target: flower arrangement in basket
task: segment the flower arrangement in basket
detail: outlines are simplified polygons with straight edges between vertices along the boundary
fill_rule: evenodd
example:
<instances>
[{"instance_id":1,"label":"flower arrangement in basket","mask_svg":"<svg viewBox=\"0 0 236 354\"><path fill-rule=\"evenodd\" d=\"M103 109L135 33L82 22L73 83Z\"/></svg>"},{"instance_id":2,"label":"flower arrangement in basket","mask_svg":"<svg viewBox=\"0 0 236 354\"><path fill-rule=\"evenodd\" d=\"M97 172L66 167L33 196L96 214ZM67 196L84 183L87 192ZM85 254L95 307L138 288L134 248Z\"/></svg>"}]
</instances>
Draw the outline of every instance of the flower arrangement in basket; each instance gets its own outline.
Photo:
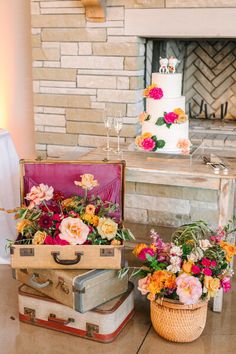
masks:
<instances>
[{"instance_id":1,"label":"flower arrangement in basket","mask_svg":"<svg viewBox=\"0 0 236 354\"><path fill-rule=\"evenodd\" d=\"M179 342L187 342L196 339L202 332L205 326L207 309L207 300L216 295L218 290L222 288L224 292L228 292L231 287L231 278L233 274L230 264L234 255L236 255L236 247L226 241L228 236L236 230L232 226L233 220L225 227L220 227L215 231L211 230L205 222L201 221L182 226L174 232L170 243L164 242L154 230L151 230L151 244L138 244L133 251L134 255L143 263L141 267L133 268L132 276L137 276L140 278L138 282L138 290L151 301L151 317L153 325L157 332L166 339ZM129 271L129 268L123 268L120 272L121 277Z\"/></svg>"},{"instance_id":2,"label":"flower arrangement in basket","mask_svg":"<svg viewBox=\"0 0 236 354\"><path fill-rule=\"evenodd\" d=\"M119 222L120 205L107 201L103 201L99 195L88 197L88 191L90 191L99 184L92 174L83 174L80 181L74 181L75 185L84 190L84 196L75 195L65 198L61 192L54 191L53 187L42 183L37 186L33 186L30 191L26 196L27 205L24 205L17 211L16 218L21 220L17 223L18 238L14 243L18 244L53 245L122 245L124 240L135 239L130 231L124 228Z\"/></svg>"}]
</instances>

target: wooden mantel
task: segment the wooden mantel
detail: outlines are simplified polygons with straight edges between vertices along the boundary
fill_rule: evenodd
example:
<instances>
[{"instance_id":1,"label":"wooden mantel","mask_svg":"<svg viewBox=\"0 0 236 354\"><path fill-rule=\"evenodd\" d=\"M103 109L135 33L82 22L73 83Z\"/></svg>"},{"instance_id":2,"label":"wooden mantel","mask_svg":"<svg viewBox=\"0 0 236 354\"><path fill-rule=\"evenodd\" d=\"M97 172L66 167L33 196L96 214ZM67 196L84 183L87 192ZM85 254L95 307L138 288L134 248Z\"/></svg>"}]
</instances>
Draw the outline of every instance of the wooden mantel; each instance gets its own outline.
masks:
<instances>
[{"instance_id":1,"label":"wooden mantel","mask_svg":"<svg viewBox=\"0 0 236 354\"><path fill-rule=\"evenodd\" d=\"M105 22L105 0L82 0L82 4L84 5L86 13L86 17L88 21L95 22Z\"/></svg>"}]
</instances>

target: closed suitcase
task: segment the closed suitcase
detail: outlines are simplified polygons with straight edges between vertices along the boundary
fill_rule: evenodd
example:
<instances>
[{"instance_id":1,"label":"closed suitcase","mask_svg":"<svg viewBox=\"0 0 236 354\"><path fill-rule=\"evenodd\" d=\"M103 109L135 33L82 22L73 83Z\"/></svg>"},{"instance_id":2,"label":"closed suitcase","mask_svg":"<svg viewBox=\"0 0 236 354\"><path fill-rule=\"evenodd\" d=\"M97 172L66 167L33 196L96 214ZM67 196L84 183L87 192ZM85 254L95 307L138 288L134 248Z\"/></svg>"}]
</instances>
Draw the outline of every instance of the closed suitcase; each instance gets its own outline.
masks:
<instances>
[{"instance_id":1,"label":"closed suitcase","mask_svg":"<svg viewBox=\"0 0 236 354\"><path fill-rule=\"evenodd\" d=\"M13 277L25 284L26 284L38 290L44 294L82 313L90 310L110 300L127 291L128 287L128 277L124 277L123 279L119 279L116 270L53 270L17 269L13 271Z\"/></svg>"},{"instance_id":2,"label":"closed suitcase","mask_svg":"<svg viewBox=\"0 0 236 354\"><path fill-rule=\"evenodd\" d=\"M58 331L71 334L100 342L110 342L115 339L127 323L132 317L134 313L134 294L133 285L129 283L128 291L124 294L100 306L93 310L82 314L66 306L59 303L52 299L25 285L21 285L19 289L19 317L20 321Z\"/></svg>"}]
</instances>

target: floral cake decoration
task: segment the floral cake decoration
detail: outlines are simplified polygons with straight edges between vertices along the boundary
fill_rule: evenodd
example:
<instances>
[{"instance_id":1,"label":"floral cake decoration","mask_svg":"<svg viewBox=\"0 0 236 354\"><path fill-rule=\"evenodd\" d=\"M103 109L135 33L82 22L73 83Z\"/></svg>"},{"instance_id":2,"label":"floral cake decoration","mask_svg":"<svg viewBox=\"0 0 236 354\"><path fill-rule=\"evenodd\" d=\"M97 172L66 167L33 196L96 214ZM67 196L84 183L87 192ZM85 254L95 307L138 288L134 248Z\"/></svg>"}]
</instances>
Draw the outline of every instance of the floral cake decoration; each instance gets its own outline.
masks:
<instances>
[{"instance_id":1,"label":"floral cake decoration","mask_svg":"<svg viewBox=\"0 0 236 354\"><path fill-rule=\"evenodd\" d=\"M163 140L158 140L157 136L150 134L152 133L146 132L141 135L136 137L135 142L136 146L146 151L155 151L164 147L165 145L165 141Z\"/></svg>"},{"instance_id":2,"label":"floral cake decoration","mask_svg":"<svg viewBox=\"0 0 236 354\"><path fill-rule=\"evenodd\" d=\"M155 124L159 126L165 125L169 128L170 128L172 124L181 124L185 123L188 119L188 117L185 113L181 108L177 108L170 112L164 112L163 116L158 118Z\"/></svg>"},{"instance_id":3,"label":"floral cake decoration","mask_svg":"<svg viewBox=\"0 0 236 354\"><path fill-rule=\"evenodd\" d=\"M163 96L163 90L157 86L158 85L154 83L154 84L149 85L144 91L144 97L149 98L151 98L155 100L160 100Z\"/></svg>"},{"instance_id":4,"label":"floral cake decoration","mask_svg":"<svg viewBox=\"0 0 236 354\"><path fill-rule=\"evenodd\" d=\"M103 201L99 195L88 197L88 192L99 185L99 183L92 174L82 174L80 181L74 181L75 185L83 190L83 196L73 195L69 197L65 197L61 192L55 191L53 187L42 183L37 186L33 186L25 198L27 205L23 205L17 212L16 219L19 219L17 226L18 237L16 241L8 241L8 247L13 243L20 244L51 245L121 245L125 240L134 239L134 237L129 229L125 229L120 223L117 216L121 208L118 204L108 201Z\"/></svg>"}]
</instances>

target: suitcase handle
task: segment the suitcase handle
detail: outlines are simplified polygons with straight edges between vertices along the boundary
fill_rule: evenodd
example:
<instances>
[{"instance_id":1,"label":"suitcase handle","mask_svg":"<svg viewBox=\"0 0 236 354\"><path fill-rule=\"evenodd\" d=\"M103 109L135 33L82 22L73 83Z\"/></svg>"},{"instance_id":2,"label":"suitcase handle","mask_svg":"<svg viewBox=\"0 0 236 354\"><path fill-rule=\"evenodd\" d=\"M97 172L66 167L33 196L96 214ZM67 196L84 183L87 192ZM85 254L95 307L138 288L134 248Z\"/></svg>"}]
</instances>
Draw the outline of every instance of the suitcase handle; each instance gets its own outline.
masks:
<instances>
[{"instance_id":1,"label":"suitcase handle","mask_svg":"<svg viewBox=\"0 0 236 354\"><path fill-rule=\"evenodd\" d=\"M75 252L76 258L72 260L62 260L57 257L60 255L60 252L51 252L52 256L53 256L54 260L57 264L66 265L73 265L79 263L82 255L83 255L83 252Z\"/></svg>"},{"instance_id":2,"label":"suitcase handle","mask_svg":"<svg viewBox=\"0 0 236 354\"><path fill-rule=\"evenodd\" d=\"M32 274L31 279L30 277L30 282L33 287L34 285L34 287L39 289L44 288L50 285L51 283L50 279L49 281L48 279L47 281L43 283L39 283L36 281L34 280L38 277L37 276L36 274Z\"/></svg>"},{"instance_id":3,"label":"suitcase handle","mask_svg":"<svg viewBox=\"0 0 236 354\"><path fill-rule=\"evenodd\" d=\"M51 322L61 325L67 325L75 321L74 320L73 318L63 319L57 318L55 314L49 314L48 319L49 322Z\"/></svg>"}]
</instances>

